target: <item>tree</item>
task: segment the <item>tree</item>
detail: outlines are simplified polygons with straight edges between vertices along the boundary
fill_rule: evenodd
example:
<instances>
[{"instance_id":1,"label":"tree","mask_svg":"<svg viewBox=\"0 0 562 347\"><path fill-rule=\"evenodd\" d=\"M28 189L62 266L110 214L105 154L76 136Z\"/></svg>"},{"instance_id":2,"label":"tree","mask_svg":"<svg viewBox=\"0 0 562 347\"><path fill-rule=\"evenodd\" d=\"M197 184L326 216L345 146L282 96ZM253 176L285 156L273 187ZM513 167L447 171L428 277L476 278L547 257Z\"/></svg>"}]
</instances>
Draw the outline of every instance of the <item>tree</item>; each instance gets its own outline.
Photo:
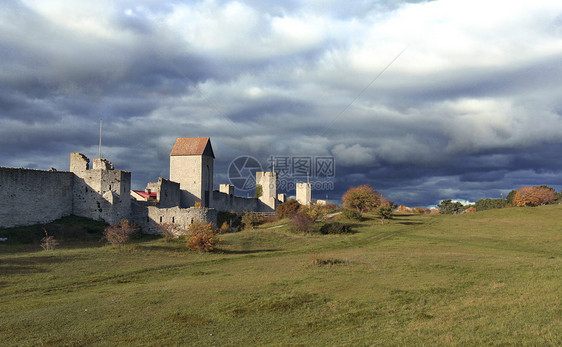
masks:
<instances>
[{"instance_id":1,"label":"tree","mask_svg":"<svg viewBox=\"0 0 562 347\"><path fill-rule=\"evenodd\" d=\"M401 206L398 206L397 210L399 211L397 212L404 213L408 213L412 212L410 208L403 205L399 205Z\"/></svg>"},{"instance_id":2,"label":"tree","mask_svg":"<svg viewBox=\"0 0 562 347\"><path fill-rule=\"evenodd\" d=\"M507 199L492 199L486 198L488 199L483 199L476 201L475 206L473 207L475 207L477 211L482 211L492 209L504 208L508 203Z\"/></svg>"},{"instance_id":3,"label":"tree","mask_svg":"<svg viewBox=\"0 0 562 347\"><path fill-rule=\"evenodd\" d=\"M277 217L282 218L289 217L298 212L301 207L301 204L296 200L294 199L290 199L277 206L276 211Z\"/></svg>"},{"instance_id":4,"label":"tree","mask_svg":"<svg viewBox=\"0 0 562 347\"><path fill-rule=\"evenodd\" d=\"M441 203L437 205L441 214L457 214L462 207L463 207L462 203L458 202L453 203L451 199L449 199L441 201Z\"/></svg>"},{"instance_id":5,"label":"tree","mask_svg":"<svg viewBox=\"0 0 562 347\"><path fill-rule=\"evenodd\" d=\"M544 186L539 187L523 187L517 190L513 198L513 206L536 206L546 204L553 202L556 198L556 193L554 189Z\"/></svg>"},{"instance_id":6,"label":"tree","mask_svg":"<svg viewBox=\"0 0 562 347\"><path fill-rule=\"evenodd\" d=\"M255 193L254 198L259 199L263 194L263 188L261 184L256 184L255 189Z\"/></svg>"},{"instance_id":7,"label":"tree","mask_svg":"<svg viewBox=\"0 0 562 347\"><path fill-rule=\"evenodd\" d=\"M376 210L375 212L378 218L379 217L381 220L381 224L384 224L385 219L391 219L393 214L393 210L392 207L388 206L379 206Z\"/></svg>"},{"instance_id":8,"label":"tree","mask_svg":"<svg viewBox=\"0 0 562 347\"><path fill-rule=\"evenodd\" d=\"M373 189L370 185L361 185L363 186L353 187L349 188L347 192L342 196L342 200L345 207L348 208L357 210L361 214L367 211L380 205L381 194Z\"/></svg>"},{"instance_id":9,"label":"tree","mask_svg":"<svg viewBox=\"0 0 562 347\"><path fill-rule=\"evenodd\" d=\"M516 190L512 190L506 197L506 200L509 205L513 205L513 197L515 196Z\"/></svg>"}]
</instances>

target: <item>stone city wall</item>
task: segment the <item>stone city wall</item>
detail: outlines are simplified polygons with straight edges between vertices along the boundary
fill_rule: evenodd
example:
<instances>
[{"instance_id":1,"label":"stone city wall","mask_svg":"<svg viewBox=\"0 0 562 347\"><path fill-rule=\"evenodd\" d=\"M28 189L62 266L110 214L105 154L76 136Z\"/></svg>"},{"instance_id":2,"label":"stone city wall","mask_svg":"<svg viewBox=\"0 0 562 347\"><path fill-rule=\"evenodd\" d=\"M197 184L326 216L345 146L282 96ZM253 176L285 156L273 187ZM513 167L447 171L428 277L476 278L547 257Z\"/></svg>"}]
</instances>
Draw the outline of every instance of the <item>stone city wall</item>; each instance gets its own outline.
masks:
<instances>
[{"instance_id":1,"label":"stone city wall","mask_svg":"<svg viewBox=\"0 0 562 347\"><path fill-rule=\"evenodd\" d=\"M275 201L269 204L264 203L261 199L240 197L229 194L224 193L217 191L213 191L211 203L211 207L219 211L232 212L241 213L246 211L255 212L275 212L269 205L271 204L275 205Z\"/></svg>"},{"instance_id":2,"label":"stone city wall","mask_svg":"<svg viewBox=\"0 0 562 347\"><path fill-rule=\"evenodd\" d=\"M2 168L0 170L0 227L4 228L9 227L42 223L47 223L62 217L72 214L72 198L73 174L69 172L62 172L12 168Z\"/></svg>"},{"instance_id":3,"label":"stone city wall","mask_svg":"<svg viewBox=\"0 0 562 347\"><path fill-rule=\"evenodd\" d=\"M151 234L155 234L159 233L158 226L159 224L168 223L174 224L187 229L195 221L206 223L212 222L216 228L217 214L216 209L198 207L184 208L177 207L167 208L159 208L155 206L150 206L136 202L133 205L133 212L134 216L133 221L141 226L143 233Z\"/></svg>"}]
</instances>

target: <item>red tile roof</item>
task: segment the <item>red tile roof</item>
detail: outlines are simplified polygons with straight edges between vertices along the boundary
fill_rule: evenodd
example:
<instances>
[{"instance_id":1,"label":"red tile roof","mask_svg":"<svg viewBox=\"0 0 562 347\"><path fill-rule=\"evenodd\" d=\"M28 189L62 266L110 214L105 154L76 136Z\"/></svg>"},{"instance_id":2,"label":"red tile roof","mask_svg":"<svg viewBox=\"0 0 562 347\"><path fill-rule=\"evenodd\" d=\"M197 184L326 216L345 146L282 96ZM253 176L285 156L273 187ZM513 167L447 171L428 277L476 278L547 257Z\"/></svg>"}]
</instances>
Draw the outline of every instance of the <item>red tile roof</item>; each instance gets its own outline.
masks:
<instances>
[{"instance_id":1,"label":"red tile roof","mask_svg":"<svg viewBox=\"0 0 562 347\"><path fill-rule=\"evenodd\" d=\"M157 197L157 192L153 192L147 193L146 191L138 190L133 190L135 193L146 199L154 198L155 200Z\"/></svg>"},{"instance_id":2,"label":"red tile roof","mask_svg":"<svg viewBox=\"0 0 562 347\"><path fill-rule=\"evenodd\" d=\"M204 138L177 138L175 143L170 154L172 156L202 155L211 156L209 157L215 158L210 141L210 138L206 137Z\"/></svg>"}]
</instances>

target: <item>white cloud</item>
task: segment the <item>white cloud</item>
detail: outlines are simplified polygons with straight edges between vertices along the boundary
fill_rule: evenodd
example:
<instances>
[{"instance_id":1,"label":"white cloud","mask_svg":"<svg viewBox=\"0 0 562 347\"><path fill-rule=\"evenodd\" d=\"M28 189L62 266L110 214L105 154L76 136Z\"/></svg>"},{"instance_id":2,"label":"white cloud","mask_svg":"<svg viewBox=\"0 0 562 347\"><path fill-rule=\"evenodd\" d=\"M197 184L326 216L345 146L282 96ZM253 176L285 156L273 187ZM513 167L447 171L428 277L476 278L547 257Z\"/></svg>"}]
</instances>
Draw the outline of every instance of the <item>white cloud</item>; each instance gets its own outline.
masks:
<instances>
[{"instance_id":1,"label":"white cloud","mask_svg":"<svg viewBox=\"0 0 562 347\"><path fill-rule=\"evenodd\" d=\"M351 166L371 166L376 164L375 158L370 149L362 146L358 144L354 144L350 146L343 144L338 144L333 147L331 151L335 157L338 165Z\"/></svg>"}]
</instances>

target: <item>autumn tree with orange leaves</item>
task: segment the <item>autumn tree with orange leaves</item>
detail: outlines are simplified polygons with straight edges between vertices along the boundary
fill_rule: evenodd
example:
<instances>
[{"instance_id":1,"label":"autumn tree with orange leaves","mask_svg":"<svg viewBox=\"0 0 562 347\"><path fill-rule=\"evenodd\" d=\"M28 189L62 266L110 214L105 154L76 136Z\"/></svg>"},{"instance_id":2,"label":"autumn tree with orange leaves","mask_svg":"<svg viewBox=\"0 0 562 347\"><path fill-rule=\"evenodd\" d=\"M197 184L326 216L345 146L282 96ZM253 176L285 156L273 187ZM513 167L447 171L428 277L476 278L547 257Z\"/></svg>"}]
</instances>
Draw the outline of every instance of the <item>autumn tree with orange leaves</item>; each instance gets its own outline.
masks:
<instances>
[{"instance_id":1,"label":"autumn tree with orange leaves","mask_svg":"<svg viewBox=\"0 0 562 347\"><path fill-rule=\"evenodd\" d=\"M536 206L546 204L553 202L556 198L556 193L554 189L547 187L522 187L515 192L512 202L514 206Z\"/></svg>"},{"instance_id":2,"label":"autumn tree with orange leaves","mask_svg":"<svg viewBox=\"0 0 562 347\"><path fill-rule=\"evenodd\" d=\"M356 187L349 188L347 192L341 197L345 208L357 210L361 214L380 205L382 196L379 192L375 191L374 188L367 184Z\"/></svg>"}]
</instances>

